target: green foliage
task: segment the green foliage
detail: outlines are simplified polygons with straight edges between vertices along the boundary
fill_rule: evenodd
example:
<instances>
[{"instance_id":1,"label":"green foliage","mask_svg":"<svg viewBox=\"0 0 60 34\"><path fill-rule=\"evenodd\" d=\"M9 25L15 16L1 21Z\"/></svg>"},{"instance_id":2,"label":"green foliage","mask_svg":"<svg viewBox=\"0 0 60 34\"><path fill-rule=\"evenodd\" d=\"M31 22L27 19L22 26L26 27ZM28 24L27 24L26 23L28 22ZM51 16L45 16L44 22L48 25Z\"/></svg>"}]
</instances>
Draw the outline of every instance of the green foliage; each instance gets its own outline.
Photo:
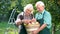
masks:
<instances>
[{"instance_id":1,"label":"green foliage","mask_svg":"<svg viewBox=\"0 0 60 34\"><path fill-rule=\"evenodd\" d=\"M36 7L35 8L35 4L37 1L41 1L39 0L0 0L0 22L2 18L3 19L2 22L5 18L7 20L9 17L13 8L16 7L17 7L16 11L17 11L15 16L16 18L17 14L23 11L24 6L26 6L26 5L31 3L32 5L33 3L34 9L34 16L37 12ZM51 13L52 17L52 23L54 23L56 27L56 30L59 29L60 25L60 0L40 0L43 1L45 4L45 9Z\"/></svg>"},{"instance_id":2,"label":"green foliage","mask_svg":"<svg viewBox=\"0 0 60 34\"><path fill-rule=\"evenodd\" d=\"M16 34L18 34L18 28L13 26L14 25L11 25L6 22L0 22L0 34L5 34L6 31L8 34L14 34L15 33L14 30L16 30ZM7 30L8 27L6 26L9 26L11 27ZM7 25L7 24L8 24L9 25Z\"/></svg>"}]
</instances>

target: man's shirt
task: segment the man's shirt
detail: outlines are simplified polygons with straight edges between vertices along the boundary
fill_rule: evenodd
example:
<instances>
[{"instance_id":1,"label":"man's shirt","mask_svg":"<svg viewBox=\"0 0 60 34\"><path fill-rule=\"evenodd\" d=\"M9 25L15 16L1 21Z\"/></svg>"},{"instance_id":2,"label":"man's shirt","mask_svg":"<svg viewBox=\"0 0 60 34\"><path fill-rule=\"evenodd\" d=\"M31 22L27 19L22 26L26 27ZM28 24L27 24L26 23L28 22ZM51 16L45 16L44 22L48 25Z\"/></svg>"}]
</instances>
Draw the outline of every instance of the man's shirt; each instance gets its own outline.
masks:
<instances>
[{"instance_id":1,"label":"man's shirt","mask_svg":"<svg viewBox=\"0 0 60 34\"><path fill-rule=\"evenodd\" d=\"M51 24L51 16L49 12L45 10L44 11L42 11L42 13L40 13L39 12L35 15L35 18L38 20L38 19L42 19L43 18L44 19L44 23L47 24L47 28L51 28L51 26L52 24ZM43 16L45 17L43 18ZM44 13L44 12L46 12ZM44 14L44 15L43 15Z\"/></svg>"}]
</instances>

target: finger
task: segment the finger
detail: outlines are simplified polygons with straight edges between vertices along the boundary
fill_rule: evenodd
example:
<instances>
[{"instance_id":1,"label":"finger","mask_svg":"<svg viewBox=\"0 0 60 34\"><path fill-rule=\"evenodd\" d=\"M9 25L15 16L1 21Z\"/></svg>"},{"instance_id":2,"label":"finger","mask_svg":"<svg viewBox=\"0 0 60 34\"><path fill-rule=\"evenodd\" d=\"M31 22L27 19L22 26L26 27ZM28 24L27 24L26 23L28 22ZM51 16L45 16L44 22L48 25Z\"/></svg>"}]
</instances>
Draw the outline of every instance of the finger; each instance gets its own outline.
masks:
<instances>
[{"instance_id":1,"label":"finger","mask_svg":"<svg viewBox=\"0 0 60 34\"><path fill-rule=\"evenodd\" d=\"M35 34L33 32L32 30L32 34Z\"/></svg>"}]
</instances>

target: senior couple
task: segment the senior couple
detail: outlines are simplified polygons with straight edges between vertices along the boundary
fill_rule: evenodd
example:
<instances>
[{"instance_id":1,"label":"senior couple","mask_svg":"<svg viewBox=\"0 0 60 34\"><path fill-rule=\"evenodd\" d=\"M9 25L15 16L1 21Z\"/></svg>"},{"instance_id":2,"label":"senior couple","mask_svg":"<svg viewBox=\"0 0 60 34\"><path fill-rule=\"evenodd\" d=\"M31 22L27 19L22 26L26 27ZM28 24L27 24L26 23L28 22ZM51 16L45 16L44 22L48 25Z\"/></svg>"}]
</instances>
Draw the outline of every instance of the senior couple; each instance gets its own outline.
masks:
<instances>
[{"instance_id":1,"label":"senior couple","mask_svg":"<svg viewBox=\"0 0 60 34\"><path fill-rule=\"evenodd\" d=\"M32 21L38 21L40 23L40 27L36 30L31 32L33 33L31 34L50 34L51 22L51 16L49 12L45 10L45 6L43 2L41 1L37 1L39 2L35 2L37 3L35 4L38 12L36 14L34 18L33 13L33 9L34 11L33 6L32 4L27 4L24 8L24 12L20 12L22 13L18 14L17 19L15 22L17 23L15 24L21 28L19 34L27 34L25 27L23 24L24 23L28 24L29 23Z\"/></svg>"}]
</instances>

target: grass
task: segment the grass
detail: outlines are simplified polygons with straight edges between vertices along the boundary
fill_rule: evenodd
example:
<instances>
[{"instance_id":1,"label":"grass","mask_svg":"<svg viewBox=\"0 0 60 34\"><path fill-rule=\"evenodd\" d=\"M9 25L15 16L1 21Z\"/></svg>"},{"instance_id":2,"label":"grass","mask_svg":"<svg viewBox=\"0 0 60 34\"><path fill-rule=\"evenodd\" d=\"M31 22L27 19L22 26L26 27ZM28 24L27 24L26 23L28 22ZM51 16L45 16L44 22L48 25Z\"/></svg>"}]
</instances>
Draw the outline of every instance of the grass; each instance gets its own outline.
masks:
<instances>
[{"instance_id":1,"label":"grass","mask_svg":"<svg viewBox=\"0 0 60 34\"><path fill-rule=\"evenodd\" d=\"M5 34L7 31L7 34L14 34L14 33L18 34L18 30L17 27L13 26L15 25L10 25L8 24L7 26L7 22L1 22L0 25L0 34Z\"/></svg>"},{"instance_id":2,"label":"grass","mask_svg":"<svg viewBox=\"0 0 60 34\"><path fill-rule=\"evenodd\" d=\"M10 25L9 24L7 25L7 22L2 22L0 23L0 34L5 34L6 32L8 32L8 34L13 34L15 33L18 34L18 28L13 25ZM57 31L55 34L60 34L60 31ZM15 30L16 32L14 32ZM7 28L8 28L8 31ZM8 27L9 27L9 28Z\"/></svg>"},{"instance_id":3,"label":"grass","mask_svg":"<svg viewBox=\"0 0 60 34\"><path fill-rule=\"evenodd\" d=\"M60 34L60 30L56 32L56 34Z\"/></svg>"}]
</instances>

